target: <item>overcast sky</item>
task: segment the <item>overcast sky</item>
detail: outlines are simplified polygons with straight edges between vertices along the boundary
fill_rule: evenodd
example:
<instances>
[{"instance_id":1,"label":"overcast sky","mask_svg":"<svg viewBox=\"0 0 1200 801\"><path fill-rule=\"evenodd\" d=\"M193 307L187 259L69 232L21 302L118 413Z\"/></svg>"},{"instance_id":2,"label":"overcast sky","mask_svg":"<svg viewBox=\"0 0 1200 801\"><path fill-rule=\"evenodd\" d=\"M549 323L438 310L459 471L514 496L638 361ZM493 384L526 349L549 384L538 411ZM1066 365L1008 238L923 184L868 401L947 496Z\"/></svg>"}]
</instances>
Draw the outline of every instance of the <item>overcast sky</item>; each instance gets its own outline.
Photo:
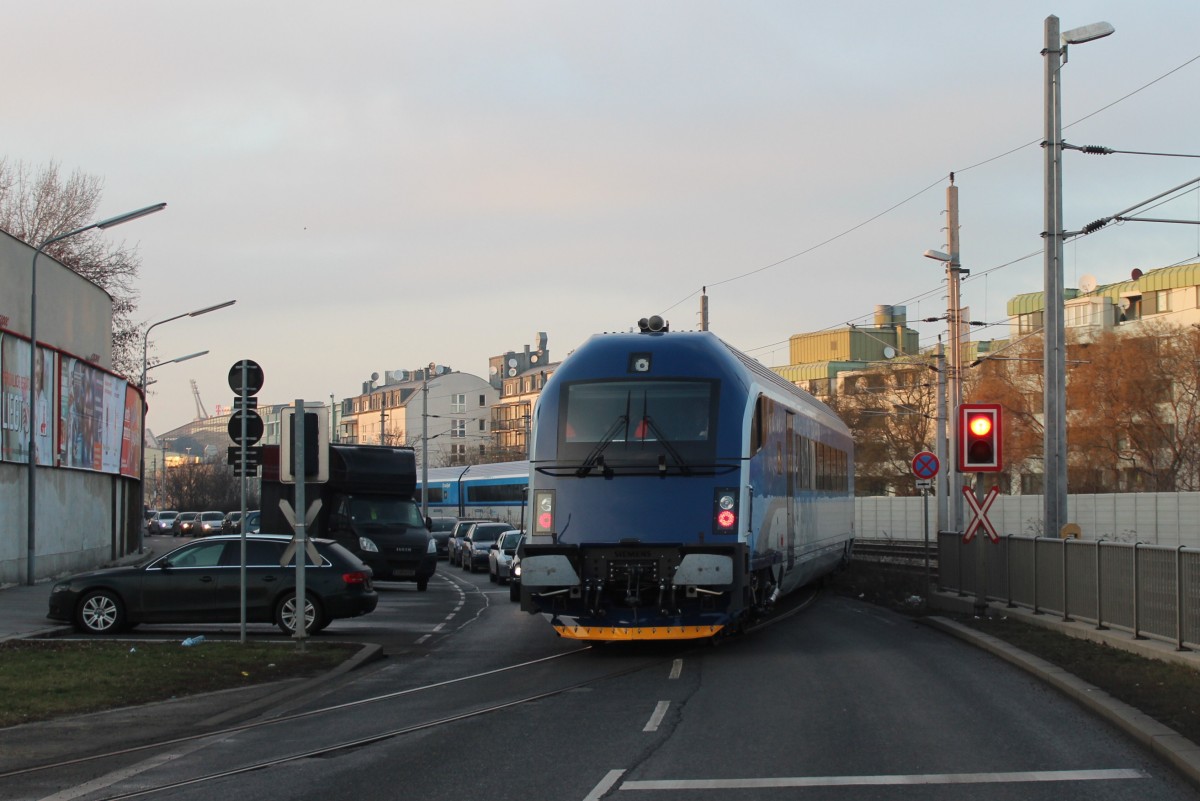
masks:
<instances>
[{"instance_id":1,"label":"overcast sky","mask_svg":"<svg viewBox=\"0 0 1200 801\"><path fill-rule=\"evenodd\" d=\"M5 119L0 155L38 167L52 160L104 179L103 217L165 200L168 210L106 233L139 248L140 319L148 323L236 297L235 307L155 328L151 362L206 349L210 355L153 371L148 426L159 434L194 419L193 378L209 413L231 401L226 375L238 358L256 359L265 371L264 404L356 395L369 374L436 363L486 377L488 357L529 345L544 330L555 361L597 332L627 329L643 316L662 313L676 330L697 327L700 287L708 286L713 331L769 365L785 364L789 335L871 321L875 305L907 305L909 321L945 314L944 268L921 253L945 248L945 191L951 171L959 188L964 301L975 320L1002 321L1011 296L1042 289L1044 19L1057 14L1063 31L1104 19L1117 29L1110 38L1071 47L1063 76L1063 118L1067 142L1139 151L1200 154L1200 17L1198 2L816 2L607 0L603 2L170 2L2 0ZM1070 230L1200 176L1200 159L1067 155L1064 173L1064 219ZM1102 284L1127 279L1131 271L1200 260L1200 226L1126 223L1066 245L1066 285L1090 273ZM1151 216L1200 220L1195 190ZM923 344L933 344L944 324L918 324Z\"/></svg>"}]
</instances>

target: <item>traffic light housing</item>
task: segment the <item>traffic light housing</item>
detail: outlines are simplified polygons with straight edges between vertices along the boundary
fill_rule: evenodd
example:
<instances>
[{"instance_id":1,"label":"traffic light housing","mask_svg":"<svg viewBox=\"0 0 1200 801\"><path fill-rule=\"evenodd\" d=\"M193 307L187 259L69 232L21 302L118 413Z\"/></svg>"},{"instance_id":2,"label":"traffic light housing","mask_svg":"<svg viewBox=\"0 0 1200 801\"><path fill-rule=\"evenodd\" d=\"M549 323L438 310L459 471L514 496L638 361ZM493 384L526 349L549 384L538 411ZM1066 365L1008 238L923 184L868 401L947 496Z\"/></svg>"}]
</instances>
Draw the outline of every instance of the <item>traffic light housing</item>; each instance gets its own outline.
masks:
<instances>
[{"instance_id":1,"label":"traffic light housing","mask_svg":"<svg viewBox=\"0 0 1200 801\"><path fill-rule=\"evenodd\" d=\"M279 470L281 483L295 483L299 477L309 484L328 481L328 427L325 415L314 412L305 412L302 424L304 440L304 465L296 464L295 408L286 408L281 411L281 437Z\"/></svg>"},{"instance_id":2,"label":"traffic light housing","mask_svg":"<svg viewBox=\"0 0 1200 801\"><path fill-rule=\"evenodd\" d=\"M958 467L960 472L998 472L1002 470L1002 417L1000 404L961 404L958 410Z\"/></svg>"}]
</instances>

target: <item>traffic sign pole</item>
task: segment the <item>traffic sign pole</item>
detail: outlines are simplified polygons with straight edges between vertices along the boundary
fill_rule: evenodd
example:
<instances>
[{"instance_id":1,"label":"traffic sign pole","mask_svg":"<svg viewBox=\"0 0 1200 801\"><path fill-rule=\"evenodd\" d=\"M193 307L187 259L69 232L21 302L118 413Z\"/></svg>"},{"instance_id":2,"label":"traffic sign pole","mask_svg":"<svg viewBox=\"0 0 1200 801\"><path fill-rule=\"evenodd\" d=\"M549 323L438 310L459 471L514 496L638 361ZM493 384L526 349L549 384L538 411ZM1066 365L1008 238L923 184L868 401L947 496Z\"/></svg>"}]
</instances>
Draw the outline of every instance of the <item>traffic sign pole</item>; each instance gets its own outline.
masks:
<instances>
[{"instance_id":1,"label":"traffic sign pole","mask_svg":"<svg viewBox=\"0 0 1200 801\"><path fill-rule=\"evenodd\" d=\"M938 473L940 469L940 462L936 454L928 451L922 451L914 456L911 464L913 472L917 479L917 486L921 491L923 499L924 534L925 574L925 598L927 603L931 583L930 560L928 493L932 480Z\"/></svg>"},{"instance_id":2,"label":"traffic sign pole","mask_svg":"<svg viewBox=\"0 0 1200 801\"><path fill-rule=\"evenodd\" d=\"M247 574L246 570L247 554L246 538L247 498L247 480L253 471L251 463L257 468L257 452L254 459L250 460L250 447L259 441L263 432L263 424L255 409L258 401L253 397L261 389L264 378L262 368L253 360L243 359L231 366L228 376L228 384L235 393L234 405L236 410L230 421L228 432L240 451L239 457L235 464L235 473L241 480L239 529L240 535L240 641L245 644L247 637Z\"/></svg>"},{"instance_id":3,"label":"traffic sign pole","mask_svg":"<svg viewBox=\"0 0 1200 801\"><path fill-rule=\"evenodd\" d=\"M305 563L307 559L307 551L305 534L307 507L305 494L306 480L301 468L299 479L295 485L295 501L298 512L294 526L296 549L295 553L296 573L295 617L296 625L292 636L299 641L300 651L304 650L306 631L306 604ZM302 466L306 464L304 450L305 444L304 425L305 419L303 399L296 399L295 404L296 413L293 419L297 463Z\"/></svg>"}]
</instances>

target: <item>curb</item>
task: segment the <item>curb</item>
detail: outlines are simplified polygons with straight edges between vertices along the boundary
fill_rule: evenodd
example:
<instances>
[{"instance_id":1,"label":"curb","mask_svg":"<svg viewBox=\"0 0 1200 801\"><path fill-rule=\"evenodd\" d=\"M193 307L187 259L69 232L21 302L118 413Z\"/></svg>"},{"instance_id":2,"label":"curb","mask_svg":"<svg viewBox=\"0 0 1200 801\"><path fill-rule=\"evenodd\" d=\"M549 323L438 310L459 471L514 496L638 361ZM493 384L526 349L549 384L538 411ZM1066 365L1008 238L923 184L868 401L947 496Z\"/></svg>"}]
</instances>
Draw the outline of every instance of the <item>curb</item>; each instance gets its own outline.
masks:
<instances>
[{"instance_id":1,"label":"curb","mask_svg":"<svg viewBox=\"0 0 1200 801\"><path fill-rule=\"evenodd\" d=\"M247 704L226 711L200 721L197 725L203 727L220 727L236 719L245 719L259 714L264 710L282 703L296 696L309 692L369 663L384 658L382 646L375 644L363 644L356 654L322 675L287 685L272 693Z\"/></svg>"},{"instance_id":2,"label":"curb","mask_svg":"<svg viewBox=\"0 0 1200 801\"><path fill-rule=\"evenodd\" d=\"M1109 694L1048 662L1014 647L1006 642L945 618L935 617L920 618L924 624L977 646L1042 680L1117 727L1174 767L1194 785L1200 786L1200 747L1173 730L1131 706L1114 698Z\"/></svg>"}]
</instances>

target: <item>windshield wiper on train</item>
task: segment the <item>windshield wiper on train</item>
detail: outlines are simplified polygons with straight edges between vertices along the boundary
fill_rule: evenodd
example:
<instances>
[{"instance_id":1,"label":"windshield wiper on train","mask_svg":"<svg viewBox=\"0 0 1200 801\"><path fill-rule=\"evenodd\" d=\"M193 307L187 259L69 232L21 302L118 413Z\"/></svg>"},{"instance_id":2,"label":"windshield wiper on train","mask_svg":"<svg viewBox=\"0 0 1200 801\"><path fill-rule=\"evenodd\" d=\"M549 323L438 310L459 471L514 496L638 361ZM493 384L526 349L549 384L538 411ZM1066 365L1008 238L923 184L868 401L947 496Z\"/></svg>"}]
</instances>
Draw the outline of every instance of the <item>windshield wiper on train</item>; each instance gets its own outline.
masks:
<instances>
[{"instance_id":1,"label":"windshield wiper on train","mask_svg":"<svg viewBox=\"0 0 1200 801\"><path fill-rule=\"evenodd\" d=\"M600 440L576 470L576 475L581 478L587 476L597 464L603 465L603 452L622 430L628 427L628 414L623 414L618 417ZM609 469L605 467L605 474L610 475Z\"/></svg>"},{"instance_id":2,"label":"windshield wiper on train","mask_svg":"<svg viewBox=\"0 0 1200 801\"><path fill-rule=\"evenodd\" d=\"M656 439L671 456L675 461L679 468L681 473L685 475L690 475L691 469L681 456L678 451L649 415L645 415L643 420L650 432L653 433ZM666 471L665 459L660 456L659 467L660 473L665 475Z\"/></svg>"}]
</instances>

